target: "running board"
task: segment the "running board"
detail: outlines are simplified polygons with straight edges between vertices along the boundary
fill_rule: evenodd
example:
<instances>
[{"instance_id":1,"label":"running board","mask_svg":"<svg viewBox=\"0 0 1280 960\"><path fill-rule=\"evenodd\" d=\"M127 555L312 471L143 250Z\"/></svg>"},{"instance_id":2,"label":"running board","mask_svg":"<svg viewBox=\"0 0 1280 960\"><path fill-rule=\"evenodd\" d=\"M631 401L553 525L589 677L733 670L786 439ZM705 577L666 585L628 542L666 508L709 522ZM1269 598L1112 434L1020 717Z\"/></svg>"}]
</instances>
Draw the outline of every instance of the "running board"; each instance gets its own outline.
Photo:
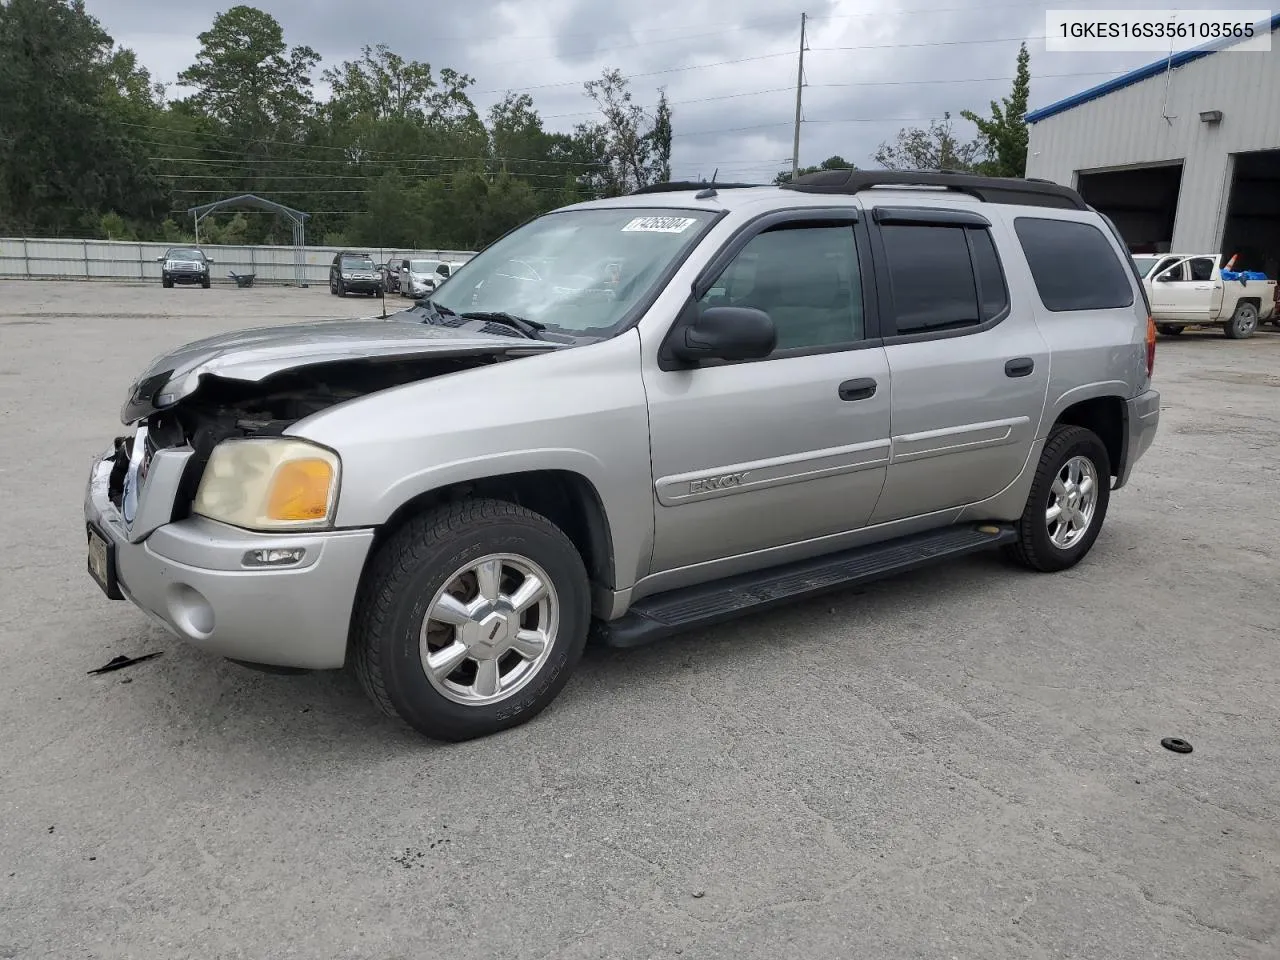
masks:
<instances>
[{"instance_id":1,"label":"running board","mask_svg":"<svg viewBox=\"0 0 1280 960\"><path fill-rule=\"evenodd\" d=\"M1007 524L987 524L976 526L950 527L690 587L640 599L621 619L600 626L600 640L609 647L634 648L676 633L713 625L750 613L854 585L885 578L931 564L1011 543L1018 537L1015 530Z\"/></svg>"}]
</instances>

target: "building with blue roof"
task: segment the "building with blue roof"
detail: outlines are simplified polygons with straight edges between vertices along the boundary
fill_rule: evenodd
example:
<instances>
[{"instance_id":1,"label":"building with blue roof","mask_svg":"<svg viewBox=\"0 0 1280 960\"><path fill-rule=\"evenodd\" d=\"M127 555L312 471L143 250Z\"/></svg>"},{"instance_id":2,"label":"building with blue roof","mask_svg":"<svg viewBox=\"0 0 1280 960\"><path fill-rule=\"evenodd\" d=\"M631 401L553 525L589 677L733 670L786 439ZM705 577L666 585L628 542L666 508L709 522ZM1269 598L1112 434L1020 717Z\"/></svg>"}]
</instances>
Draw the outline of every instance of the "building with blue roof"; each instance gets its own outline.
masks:
<instances>
[{"instance_id":1,"label":"building with blue roof","mask_svg":"<svg viewBox=\"0 0 1280 960\"><path fill-rule=\"evenodd\" d=\"M1112 217L1134 252L1156 252L1240 254L1240 266L1280 275L1280 35L1279 13L1270 19L1271 50L1233 50L1236 41L1219 41L1173 55L1028 113L1029 142L1026 174L1075 187L1089 202Z\"/></svg>"}]
</instances>

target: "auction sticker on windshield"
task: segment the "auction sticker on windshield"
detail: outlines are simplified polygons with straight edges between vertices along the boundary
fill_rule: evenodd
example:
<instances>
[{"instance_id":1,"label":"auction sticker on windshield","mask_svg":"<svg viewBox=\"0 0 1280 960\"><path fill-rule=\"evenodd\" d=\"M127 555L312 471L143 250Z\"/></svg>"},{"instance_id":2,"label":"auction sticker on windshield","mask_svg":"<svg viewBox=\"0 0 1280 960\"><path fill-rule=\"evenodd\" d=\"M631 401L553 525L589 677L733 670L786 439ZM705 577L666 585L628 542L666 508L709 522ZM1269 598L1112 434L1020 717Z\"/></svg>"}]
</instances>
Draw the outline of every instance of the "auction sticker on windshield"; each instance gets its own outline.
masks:
<instances>
[{"instance_id":1,"label":"auction sticker on windshield","mask_svg":"<svg viewBox=\"0 0 1280 960\"><path fill-rule=\"evenodd\" d=\"M622 232L637 232L682 233L697 222L694 218L665 217L640 217L632 220L622 228Z\"/></svg>"}]
</instances>

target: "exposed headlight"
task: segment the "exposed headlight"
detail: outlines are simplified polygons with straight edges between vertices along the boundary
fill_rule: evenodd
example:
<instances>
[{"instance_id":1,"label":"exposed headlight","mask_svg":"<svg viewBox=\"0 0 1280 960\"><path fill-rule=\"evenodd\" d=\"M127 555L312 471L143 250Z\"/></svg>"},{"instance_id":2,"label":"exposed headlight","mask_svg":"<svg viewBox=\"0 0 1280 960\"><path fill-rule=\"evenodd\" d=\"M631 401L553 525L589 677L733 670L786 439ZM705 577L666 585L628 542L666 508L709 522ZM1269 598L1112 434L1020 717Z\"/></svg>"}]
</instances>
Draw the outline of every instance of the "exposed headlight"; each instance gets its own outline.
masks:
<instances>
[{"instance_id":1,"label":"exposed headlight","mask_svg":"<svg viewBox=\"0 0 1280 960\"><path fill-rule=\"evenodd\" d=\"M194 513L249 530L271 531L324 528L332 524L339 486L340 460L332 451L310 442L291 438L225 440L215 447L204 470L193 505Z\"/></svg>"}]
</instances>

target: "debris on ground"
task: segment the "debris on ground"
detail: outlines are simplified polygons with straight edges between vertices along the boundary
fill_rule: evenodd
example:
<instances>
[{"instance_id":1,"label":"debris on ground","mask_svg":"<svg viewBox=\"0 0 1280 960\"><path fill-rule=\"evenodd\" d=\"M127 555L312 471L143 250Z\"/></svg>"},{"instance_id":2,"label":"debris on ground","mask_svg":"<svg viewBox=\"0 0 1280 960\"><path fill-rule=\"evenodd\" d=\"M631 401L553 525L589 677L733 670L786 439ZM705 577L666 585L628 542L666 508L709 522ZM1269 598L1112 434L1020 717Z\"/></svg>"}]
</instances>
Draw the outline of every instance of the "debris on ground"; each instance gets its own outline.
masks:
<instances>
[{"instance_id":1,"label":"debris on ground","mask_svg":"<svg viewBox=\"0 0 1280 960\"><path fill-rule=\"evenodd\" d=\"M140 663L154 659L160 656L162 652L155 652L140 657L130 658L122 655L114 658L100 668L88 671L88 675L98 675L133 666Z\"/></svg>"}]
</instances>

